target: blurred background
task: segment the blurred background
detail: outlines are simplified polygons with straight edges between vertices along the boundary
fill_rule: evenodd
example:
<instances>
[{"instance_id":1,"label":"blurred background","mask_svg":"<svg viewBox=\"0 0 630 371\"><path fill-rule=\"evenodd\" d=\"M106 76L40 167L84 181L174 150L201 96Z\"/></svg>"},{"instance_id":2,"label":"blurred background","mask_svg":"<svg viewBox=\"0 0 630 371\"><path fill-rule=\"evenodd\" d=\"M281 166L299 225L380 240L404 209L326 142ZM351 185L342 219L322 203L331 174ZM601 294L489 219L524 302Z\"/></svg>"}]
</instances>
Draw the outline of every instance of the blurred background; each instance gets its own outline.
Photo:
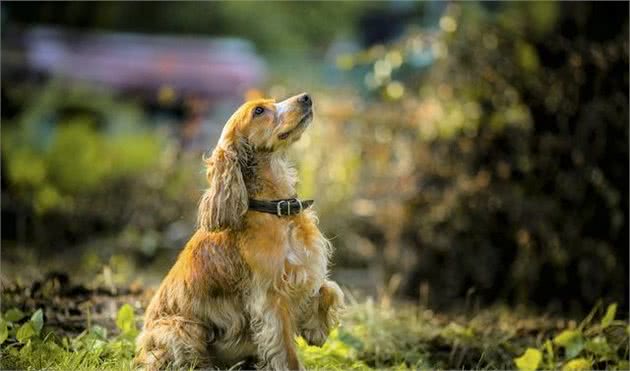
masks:
<instances>
[{"instance_id":1,"label":"blurred background","mask_svg":"<svg viewBox=\"0 0 630 371\"><path fill-rule=\"evenodd\" d=\"M315 122L290 153L300 172L300 197L316 199L322 229L336 247L332 276L356 295L399 298L442 310L504 304L569 315L584 315L598 300L617 301L626 317L628 308L628 52L628 2L385 2L109 2L1 3L2 281L24 284L52 276L94 287L157 286L193 231L197 202L205 186L201 156L215 145L225 120L246 99L265 95L280 99L306 90L313 95L316 111Z\"/></svg>"}]
</instances>

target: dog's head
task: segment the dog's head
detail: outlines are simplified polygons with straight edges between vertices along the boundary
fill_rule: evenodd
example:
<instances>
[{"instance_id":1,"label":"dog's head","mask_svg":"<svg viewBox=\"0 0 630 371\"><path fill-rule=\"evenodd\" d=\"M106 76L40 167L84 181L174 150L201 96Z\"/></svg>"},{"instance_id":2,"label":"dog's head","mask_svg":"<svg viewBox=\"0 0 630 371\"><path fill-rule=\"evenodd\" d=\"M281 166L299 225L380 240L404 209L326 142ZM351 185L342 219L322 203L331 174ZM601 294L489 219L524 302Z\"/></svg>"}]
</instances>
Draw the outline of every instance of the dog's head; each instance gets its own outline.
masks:
<instances>
[{"instance_id":1,"label":"dog's head","mask_svg":"<svg viewBox=\"0 0 630 371\"><path fill-rule=\"evenodd\" d=\"M243 170L257 152L271 152L283 149L298 140L313 118L313 105L310 96L305 93L287 99L278 103L272 100L258 100L246 102L230 117L223 130L221 137L210 158L206 159L209 186L203 196L199 206L198 221L200 228L210 231L216 231L226 229L239 229L248 206L248 197Z\"/></svg>"}]
</instances>

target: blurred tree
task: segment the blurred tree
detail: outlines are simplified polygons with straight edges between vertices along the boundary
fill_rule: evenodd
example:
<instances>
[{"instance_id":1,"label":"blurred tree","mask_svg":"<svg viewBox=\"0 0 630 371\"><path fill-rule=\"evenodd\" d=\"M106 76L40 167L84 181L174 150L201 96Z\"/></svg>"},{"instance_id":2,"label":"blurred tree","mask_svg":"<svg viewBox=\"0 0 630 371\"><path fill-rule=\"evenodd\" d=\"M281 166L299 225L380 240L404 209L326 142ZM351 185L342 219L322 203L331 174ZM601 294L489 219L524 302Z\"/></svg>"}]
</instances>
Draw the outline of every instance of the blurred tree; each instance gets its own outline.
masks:
<instances>
[{"instance_id":1,"label":"blurred tree","mask_svg":"<svg viewBox=\"0 0 630 371\"><path fill-rule=\"evenodd\" d=\"M355 190L346 202L355 202L354 229L374 244L372 251L383 263L384 279L405 274L404 292L438 306L451 305L471 296L484 303L500 300L574 312L585 311L601 298L628 303L628 3L541 3L451 4L439 22L440 35L411 30L407 36L384 47L378 45L354 56L340 56L340 67L364 70L371 103L347 116L365 135L347 129L347 141L359 140L362 159Z\"/></svg>"}]
</instances>

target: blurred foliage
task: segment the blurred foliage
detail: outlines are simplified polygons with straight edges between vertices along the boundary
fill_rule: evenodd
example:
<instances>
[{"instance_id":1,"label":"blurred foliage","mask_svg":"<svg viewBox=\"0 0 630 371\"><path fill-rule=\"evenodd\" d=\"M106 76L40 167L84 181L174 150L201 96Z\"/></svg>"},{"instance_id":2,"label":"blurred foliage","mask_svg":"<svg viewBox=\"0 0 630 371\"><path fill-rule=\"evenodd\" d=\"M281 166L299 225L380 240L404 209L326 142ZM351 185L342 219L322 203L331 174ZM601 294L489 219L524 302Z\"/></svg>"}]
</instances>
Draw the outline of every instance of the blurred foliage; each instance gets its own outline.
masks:
<instances>
[{"instance_id":1,"label":"blurred foliage","mask_svg":"<svg viewBox=\"0 0 630 371\"><path fill-rule=\"evenodd\" d=\"M627 360L629 349L619 341L630 336L629 329L622 321L614 321L618 304L614 303L609 305L604 315L599 322L594 321L594 315L598 312L596 307L576 329L566 329L555 336L552 340L546 339L541 348L528 348L521 356L514 359L517 368L522 371L541 369L583 370L600 369L627 369L630 365Z\"/></svg>"},{"instance_id":2,"label":"blurred foliage","mask_svg":"<svg viewBox=\"0 0 630 371\"><path fill-rule=\"evenodd\" d=\"M474 3L450 4L440 20L440 32L433 33L410 28L406 36L391 44L374 46L357 54L340 55L337 60L339 68L364 75L364 95L340 91L318 101L319 120L298 150L303 192L317 194L322 222L336 243L341 264L374 267L384 286L401 281L403 293L433 305L450 305L465 299L484 304L499 299L551 309L579 312L604 297L619 301L627 308L628 244L628 63L627 4L572 4L543 2L534 4L504 3L493 7ZM605 26L597 21L604 13L611 16Z\"/></svg>"},{"instance_id":3,"label":"blurred foliage","mask_svg":"<svg viewBox=\"0 0 630 371\"><path fill-rule=\"evenodd\" d=\"M96 234L136 230L146 234L161 230L184 215L190 218L196 201L195 188L200 181L192 164L179 165L176 144L168 140L165 133L151 129L140 107L132 101L124 103L107 92L93 88L67 86L59 81L53 81L31 97L21 113L10 120L3 120L2 137L2 153L6 187L2 190L12 198L2 208L15 212L16 219L26 219L27 229L39 232L27 242L38 245L73 243Z\"/></svg>"}]
</instances>

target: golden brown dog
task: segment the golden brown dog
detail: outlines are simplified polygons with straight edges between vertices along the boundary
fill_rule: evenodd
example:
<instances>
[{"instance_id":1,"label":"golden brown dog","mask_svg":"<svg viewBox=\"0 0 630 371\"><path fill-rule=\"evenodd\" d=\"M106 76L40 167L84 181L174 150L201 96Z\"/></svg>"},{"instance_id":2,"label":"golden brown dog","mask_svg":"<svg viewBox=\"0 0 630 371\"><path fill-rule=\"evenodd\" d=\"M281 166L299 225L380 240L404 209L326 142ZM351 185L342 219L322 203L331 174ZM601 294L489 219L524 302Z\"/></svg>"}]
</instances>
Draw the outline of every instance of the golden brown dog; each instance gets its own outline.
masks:
<instances>
[{"instance_id":1,"label":"golden brown dog","mask_svg":"<svg viewBox=\"0 0 630 371\"><path fill-rule=\"evenodd\" d=\"M327 278L331 246L318 229L315 212L293 202L293 210L286 210L288 201L270 203L266 201L292 198L296 196L296 172L286 159L286 147L298 140L313 118L312 101L306 93L278 103L268 99L247 102L236 111L225 125L220 139L210 158L206 160L209 185L199 205L198 218L199 227L164 280L147 308L143 329L137 341L136 363L149 369L186 366L226 368L245 360L256 360L258 368L279 369L301 369L294 345L294 335L302 335L308 343L319 346L324 343L332 327L337 324L339 311L343 305L343 294L338 285ZM252 200L261 200L278 207L278 214L253 210Z\"/></svg>"}]
</instances>

